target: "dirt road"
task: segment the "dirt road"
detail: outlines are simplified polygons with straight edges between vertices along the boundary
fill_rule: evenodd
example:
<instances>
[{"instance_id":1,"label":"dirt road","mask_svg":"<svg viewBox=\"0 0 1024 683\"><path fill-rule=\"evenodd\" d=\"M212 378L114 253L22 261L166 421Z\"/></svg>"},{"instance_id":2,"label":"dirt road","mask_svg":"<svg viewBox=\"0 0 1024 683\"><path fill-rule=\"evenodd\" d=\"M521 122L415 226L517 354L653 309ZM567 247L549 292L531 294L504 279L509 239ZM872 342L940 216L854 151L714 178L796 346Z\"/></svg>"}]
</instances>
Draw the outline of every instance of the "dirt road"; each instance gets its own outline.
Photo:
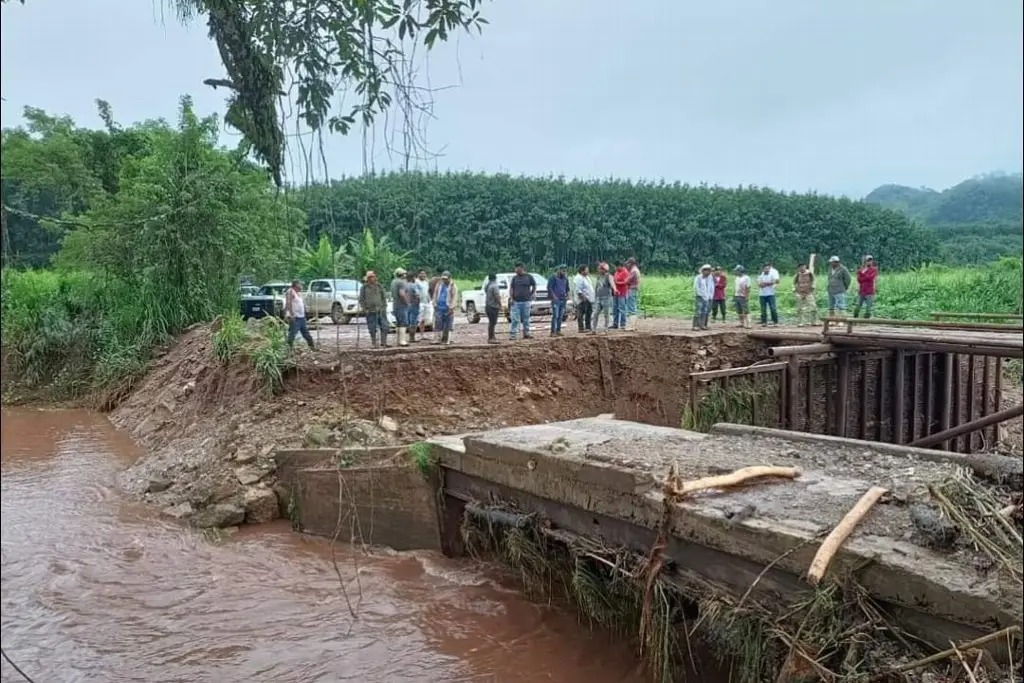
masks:
<instances>
[{"instance_id":1,"label":"dirt road","mask_svg":"<svg viewBox=\"0 0 1024 683\"><path fill-rule=\"evenodd\" d=\"M329 318L323 318L318 322L311 324L311 333L322 351L352 348L369 348L370 338L364 321L360 318L347 325L334 325ZM738 322L731 320L725 323L713 323L709 332L692 332L690 320L683 318L645 318L637 321L636 332L652 334L677 334L698 335L718 333L724 330L739 330ZM453 345L462 346L484 345L487 341L487 325L485 321L475 324L469 323L465 316L460 315L455 318ZM533 319L531 329L532 336L538 340L550 338L550 317L545 316ZM509 344L509 323L501 318L497 328L497 338L501 344ZM566 337L579 335L576 320L568 320L562 327L562 335ZM434 335L428 331L421 343L419 339L415 345L428 344L435 339ZM598 334L618 335L623 333L617 330L609 330ZM389 338L389 343L396 343L393 331ZM818 328L799 328L803 331L812 331Z\"/></svg>"}]
</instances>

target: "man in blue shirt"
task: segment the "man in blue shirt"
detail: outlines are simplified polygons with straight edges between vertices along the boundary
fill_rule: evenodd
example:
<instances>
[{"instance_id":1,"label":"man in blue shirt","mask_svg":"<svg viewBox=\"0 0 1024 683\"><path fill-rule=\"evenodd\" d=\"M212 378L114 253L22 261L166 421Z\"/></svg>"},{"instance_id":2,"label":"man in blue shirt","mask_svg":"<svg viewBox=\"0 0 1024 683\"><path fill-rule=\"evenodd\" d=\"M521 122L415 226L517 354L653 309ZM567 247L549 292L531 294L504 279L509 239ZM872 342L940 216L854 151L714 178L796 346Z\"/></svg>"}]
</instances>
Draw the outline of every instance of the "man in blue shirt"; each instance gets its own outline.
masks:
<instances>
[{"instance_id":1,"label":"man in blue shirt","mask_svg":"<svg viewBox=\"0 0 1024 683\"><path fill-rule=\"evenodd\" d=\"M435 315L435 332L440 332L441 336L439 340L435 338L434 343L440 343L446 345L451 344L455 309L458 305L458 295L457 288L448 271L443 271L441 279L435 291L434 311Z\"/></svg>"},{"instance_id":2,"label":"man in blue shirt","mask_svg":"<svg viewBox=\"0 0 1024 683\"><path fill-rule=\"evenodd\" d=\"M559 265L554 275L548 281L548 293L551 300L552 316L550 330L551 336L561 336L561 327L566 308L570 288L565 265Z\"/></svg>"}]
</instances>

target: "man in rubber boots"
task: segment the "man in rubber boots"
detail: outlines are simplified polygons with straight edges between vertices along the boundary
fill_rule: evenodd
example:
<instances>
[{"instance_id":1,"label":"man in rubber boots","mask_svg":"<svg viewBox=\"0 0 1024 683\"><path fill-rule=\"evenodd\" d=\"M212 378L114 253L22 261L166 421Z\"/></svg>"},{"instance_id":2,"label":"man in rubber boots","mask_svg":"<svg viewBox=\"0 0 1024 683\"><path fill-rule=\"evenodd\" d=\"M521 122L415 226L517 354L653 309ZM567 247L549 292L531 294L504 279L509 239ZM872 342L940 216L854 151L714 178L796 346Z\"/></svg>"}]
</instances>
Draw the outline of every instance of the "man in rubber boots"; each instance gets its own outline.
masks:
<instances>
[{"instance_id":1,"label":"man in rubber boots","mask_svg":"<svg viewBox=\"0 0 1024 683\"><path fill-rule=\"evenodd\" d=\"M380 346L387 348L388 322L386 316L386 297L384 289L378 281L376 273L371 270L366 273L363 286L359 294L359 308L364 313L371 340L371 344L374 349Z\"/></svg>"},{"instance_id":2,"label":"man in rubber boots","mask_svg":"<svg viewBox=\"0 0 1024 683\"><path fill-rule=\"evenodd\" d=\"M406 330L408 315L408 301L406 277L406 270L400 266L394 270L393 278L390 284L390 293L395 321L397 344L403 347L408 345Z\"/></svg>"}]
</instances>

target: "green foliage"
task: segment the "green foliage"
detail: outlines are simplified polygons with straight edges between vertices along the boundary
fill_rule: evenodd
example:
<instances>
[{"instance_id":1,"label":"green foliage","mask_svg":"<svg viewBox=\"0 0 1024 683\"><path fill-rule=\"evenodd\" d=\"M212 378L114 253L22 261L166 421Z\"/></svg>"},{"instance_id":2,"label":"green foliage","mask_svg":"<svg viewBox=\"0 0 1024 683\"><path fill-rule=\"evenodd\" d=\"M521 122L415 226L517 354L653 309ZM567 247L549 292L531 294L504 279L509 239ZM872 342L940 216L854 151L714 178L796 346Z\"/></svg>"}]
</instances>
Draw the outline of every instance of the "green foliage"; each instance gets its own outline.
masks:
<instances>
[{"instance_id":1,"label":"green foliage","mask_svg":"<svg viewBox=\"0 0 1024 683\"><path fill-rule=\"evenodd\" d=\"M215 354L223 363L227 364L239 355L248 337L248 333L244 322L240 316L236 314L221 316L215 323L215 331L212 336L212 340Z\"/></svg>"},{"instance_id":2,"label":"green foliage","mask_svg":"<svg viewBox=\"0 0 1024 683\"><path fill-rule=\"evenodd\" d=\"M348 179L304 189L295 196L308 215L311 235L327 234L340 243L373 224L394 240L395 248L413 251L421 264L470 274L507 269L521 259L535 269L548 269L562 262L574 264L637 256L648 272L686 272L711 259L727 264L756 264L772 258L780 267L793 267L810 253L841 254L851 261L866 252L884 256L887 268L910 268L938 255L935 236L912 224L905 216L866 203L815 195L786 194L760 188L727 188L619 181L566 181L560 178L515 178L503 175L410 173Z\"/></svg>"},{"instance_id":3,"label":"green foliage","mask_svg":"<svg viewBox=\"0 0 1024 683\"><path fill-rule=\"evenodd\" d=\"M865 201L901 211L932 229L942 242L942 261L948 263L984 263L1001 256L1020 256L1024 242L1022 235L1022 206L1024 202L1024 179L1021 174L994 174L967 180L942 192L924 188L918 189L895 185L880 186L866 196Z\"/></svg>"},{"instance_id":4,"label":"green foliage","mask_svg":"<svg viewBox=\"0 0 1024 683\"><path fill-rule=\"evenodd\" d=\"M984 267L967 267L929 266L901 272L882 270L877 280L877 295L874 316L882 318L915 319L929 319L930 313L938 311L961 312L1017 312L1021 311L1022 279L1022 259L1006 258ZM694 306L693 275L677 276L645 276L640 292L640 309L646 316L691 316ZM795 320L795 298L791 290L792 274L783 274L777 297L780 316L784 322ZM823 271L818 272L817 294L819 313L827 306ZM755 293L750 301L752 320L758 316L758 301ZM854 283L848 297L848 310L855 303L856 287ZM735 319L730 300L729 318Z\"/></svg>"},{"instance_id":5,"label":"green foliage","mask_svg":"<svg viewBox=\"0 0 1024 683\"><path fill-rule=\"evenodd\" d=\"M285 326L279 319L272 317L267 317L260 320L260 329L259 340L250 353L249 360L261 382L264 390L268 395L278 392L283 387L284 372L291 364L290 356L286 341Z\"/></svg>"},{"instance_id":6,"label":"green foliage","mask_svg":"<svg viewBox=\"0 0 1024 683\"><path fill-rule=\"evenodd\" d=\"M255 154L268 164L278 185L282 183L285 137L277 107L281 94L295 86L297 114L309 129L346 133L358 120L368 125L395 102L410 107L423 106L424 91L410 82L410 61L418 43L429 50L439 41L445 42L457 31L481 30L486 22L477 9L483 0L369 0L326 8L320 0L294 0L284 3L273 0L171 0L183 21L203 15L229 78L209 83L227 87L231 92L225 121L242 132ZM354 94L356 101L348 111L331 115L330 107L339 91ZM286 72L293 82L285 83Z\"/></svg>"},{"instance_id":7,"label":"green foliage","mask_svg":"<svg viewBox=\"0 0 1024 683\"><path fill-rule=\"evenodd\" d=\"M308 242L295 250L295 262L292 269L305 279L332 277L345 277L360 278L369 270L374 270L380 274L391 274L396 268L408 266L413 252L398 250L387 235L377 236L371 228L364 228L361 232L350 237L347 242L335 250L328 233L321 233L316 248L312 247Z\"/></svg>"},{"instance_id":8,"label":"green foliage","mask_svg":"<svg viewBox=\"0 0 1024 683\"><path fill-rule=\"evenodd\" d=\"M382 277L390 275L394 270L400 267L407 267L413 252L398 250L388 235L376 236L370 228L364 228L360 233L350 238L347 246L346 259L346 271L357 277L361 276L370 270L374 270Z\"/></svg>"},{"instance_id":9,"label":"green foliage","mask_svg":"<svg viewBox=\"0 0 1024 683\"><path fill-rule=\"evenodd\" d=\"M330 239L326 234L322 234L315 248L308 241L295 249L295 264L293 271L301 278L307 281L317 278L327 278L334 277L339 273L339 269L344 269L347 263L346 256L344 248L334 249Z\"/></svg>"},{"instance_id":10,"label":"green foliage","mask_svg":"<svg viewBox=\"0 0 1024 683\"><path fill-rule=\"evenodd\" d=\"M413 465L425 476L429 476L435 467L435 460L432 454L431 446L425 442L418 442L413 444L409 448L409 454Z\"/></svg>"},{"instance_id":11,"label":"green foliage","mask_svg":"<svg viewBox=\"0 0 1024 683\"><path fill-rule=\"evenodd\" d=\"M122 394L143 371L151 349L191 325L237 309L238 273L275 272L290 260L290 239L302 227L302 214L275 195L268 178L239 155L216 147L216 120L198 118L185 97L178 127L152 122L122 132L107 115L108 131L85 145L70 121L31 112L29 129L4 132L4 175L21 188L19 197L47 196L49 214L42 219L56 221L63 228L61 252L56 256L57 272L19 272L3 269L3 339L10 367L20 381L36 388L50 387L57 395L77 395L95 389L113 389ZM71 180L63 173L43 173L54 154L86 177ZM228 339L223 338L220 353L227 353ZM9 143L16 152L8 159Z\"/></svg>"}]
</instances>

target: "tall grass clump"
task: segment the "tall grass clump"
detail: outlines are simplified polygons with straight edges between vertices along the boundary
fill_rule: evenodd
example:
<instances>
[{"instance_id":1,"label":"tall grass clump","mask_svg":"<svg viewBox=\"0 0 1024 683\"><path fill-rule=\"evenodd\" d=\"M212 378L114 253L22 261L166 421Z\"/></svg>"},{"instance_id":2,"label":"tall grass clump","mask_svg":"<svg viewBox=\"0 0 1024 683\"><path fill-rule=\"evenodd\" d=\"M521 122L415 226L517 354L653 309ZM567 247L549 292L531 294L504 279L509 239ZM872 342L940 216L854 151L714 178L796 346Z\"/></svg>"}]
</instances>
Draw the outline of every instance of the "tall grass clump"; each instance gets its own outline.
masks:
<instances>
[{"instance_id":1,"label":"tall grass clump","mask_svg":"<svg viewBox=\"0 0 1024 683\"><path fill-rule=\"evenodd\" d=\"M283 385L284 373L291 363L289 351L286 341L284 324L278 319L274 317L267 317L260 320L259 333L256 343L249 353L249 360L261 383L264 390L267 394L272 394L280 390Z\"/></svg>"}]
</instances>

